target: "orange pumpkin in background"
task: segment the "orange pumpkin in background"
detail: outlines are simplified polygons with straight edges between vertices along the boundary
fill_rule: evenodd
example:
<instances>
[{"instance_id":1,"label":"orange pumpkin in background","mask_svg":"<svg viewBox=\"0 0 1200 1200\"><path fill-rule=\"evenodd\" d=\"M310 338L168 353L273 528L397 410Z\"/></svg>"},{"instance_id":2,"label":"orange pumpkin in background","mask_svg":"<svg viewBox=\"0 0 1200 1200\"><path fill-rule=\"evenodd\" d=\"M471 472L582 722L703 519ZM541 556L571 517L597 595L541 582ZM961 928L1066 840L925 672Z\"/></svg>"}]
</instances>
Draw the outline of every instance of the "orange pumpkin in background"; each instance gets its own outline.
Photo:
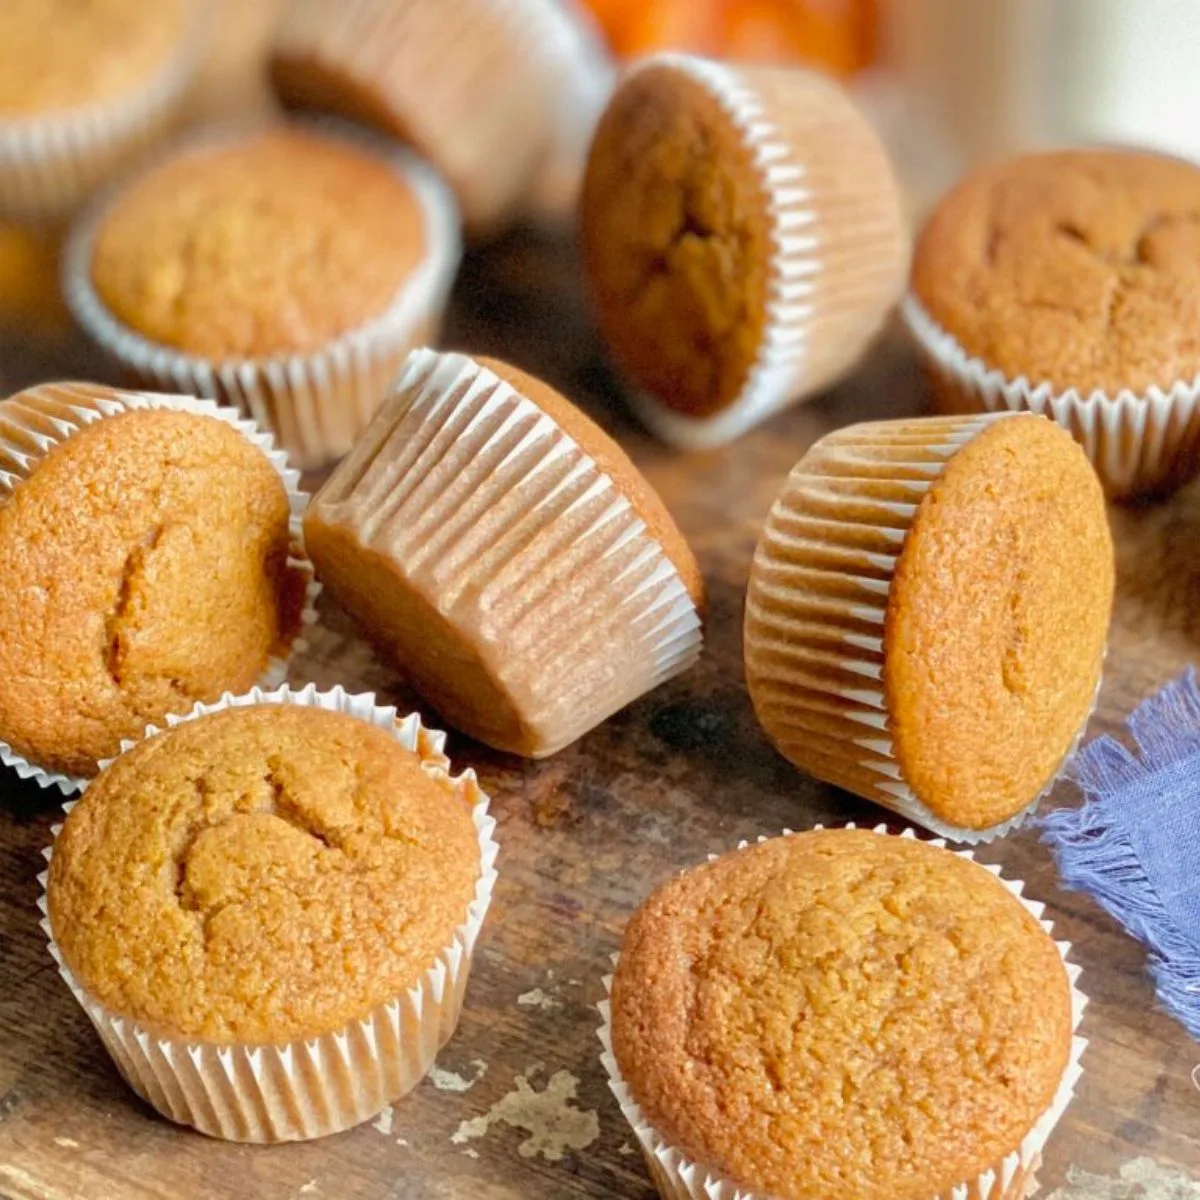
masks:
<instances>
[{"instance_id":1,"label":"orange pumpkin in background","mask_svg":"<svg viewBox=\"0 0 1200 1200\"><path fill-rule=\"evenodd\" d=\"M661 50L674 49L743 61L802 62L818 65L839 76L849 76L874 62L876 54L878 0L585 0L601 24L615 52L621 57L633 57Z\"/></svg>"}]
</instances>

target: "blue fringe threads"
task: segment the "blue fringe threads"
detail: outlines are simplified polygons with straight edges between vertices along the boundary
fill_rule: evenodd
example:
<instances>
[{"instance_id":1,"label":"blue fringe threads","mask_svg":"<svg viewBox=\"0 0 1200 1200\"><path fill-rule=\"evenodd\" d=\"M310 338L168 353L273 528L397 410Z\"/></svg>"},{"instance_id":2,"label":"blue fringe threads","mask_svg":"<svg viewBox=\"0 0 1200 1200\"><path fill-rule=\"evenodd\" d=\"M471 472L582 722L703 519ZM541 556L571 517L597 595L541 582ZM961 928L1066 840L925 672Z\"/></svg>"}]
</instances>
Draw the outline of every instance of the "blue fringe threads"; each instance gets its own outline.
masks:
<instances>
[{"instance_id":1,"label":"blue fringe threads","mask_svg":"<svg viewBox=\"0 0 1200 1200\"><path fill-rule=\"evenodd\" d=\"M1127 726L1137 748L1132 752L1109 736L1098 737L1081 751L1069 771L1086 796L1081 808L1052 811L1040 821L1044 841L1051 846L1065 888L1085 891L1149 949L1148 968L1162 1006L1182 1023L1192 1037L1200 1040L1200 830L1200 692L1194 667L1140 705L1130 718Z\"/></svg>"}]
</instances>

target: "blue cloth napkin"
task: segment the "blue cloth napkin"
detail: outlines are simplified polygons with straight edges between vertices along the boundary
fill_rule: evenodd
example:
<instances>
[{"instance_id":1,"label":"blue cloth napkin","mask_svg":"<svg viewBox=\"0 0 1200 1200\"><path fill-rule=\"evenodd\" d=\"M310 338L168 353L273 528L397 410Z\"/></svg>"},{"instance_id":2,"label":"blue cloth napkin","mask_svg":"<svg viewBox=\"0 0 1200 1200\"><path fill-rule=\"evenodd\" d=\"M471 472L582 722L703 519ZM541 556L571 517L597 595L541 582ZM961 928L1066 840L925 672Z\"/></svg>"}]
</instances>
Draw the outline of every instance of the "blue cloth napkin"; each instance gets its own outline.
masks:
<instances>
[{"instance_id":1,"label":"blue cloth napkin","mask_svg":"<svg viewBox=\"0 0 1200 1200\"><path fill-rule=\"evenodd\" d=\"M1127 723L1134 750L1107 736L1095 739L1080 752L1069 771L1086 796L1081 808L1054 811L1041 820L1043 839L1052 847L1065 888L1085 891L1149 949L1149 967L1161 1004L1200 1040L1200 698L1195 669L1191 669L1138 707Z\"/></svg>"}]
</instances>

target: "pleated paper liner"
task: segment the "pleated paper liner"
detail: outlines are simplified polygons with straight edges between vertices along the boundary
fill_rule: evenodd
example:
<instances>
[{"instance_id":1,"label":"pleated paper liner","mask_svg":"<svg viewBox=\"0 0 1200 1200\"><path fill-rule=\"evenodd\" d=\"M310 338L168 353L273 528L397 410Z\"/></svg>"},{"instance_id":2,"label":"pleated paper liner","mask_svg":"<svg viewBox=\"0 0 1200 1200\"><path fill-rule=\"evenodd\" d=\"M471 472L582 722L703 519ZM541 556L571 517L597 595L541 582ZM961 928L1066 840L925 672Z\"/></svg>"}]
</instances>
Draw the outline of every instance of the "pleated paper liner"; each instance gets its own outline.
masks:
<instances>
[{"instance_id":1,"label":"pleated paper liner","mask_svg":"<svg viewBox=\"0 0 1200 1200\"><path fill-rule=\"evenodd\" d=\"M744 642L747 676L758 719L785 756L818 777L882 805L947 839L968 843L992 841L1020 825L1034 811L1075 750L1088 720L1086 716L1057 770L1029 805L1004 822L983 830L954 826L932 812L905 782L896 759L883 687L885 618L892 578L919 504L956 452L995 421L1015 418L1014 413L879 423L843 431L809 451L804 478L791 478L776 503L757 550L747 598Z\"/></svg>"},{"instance_id":2,"label":"pleated paper liner","mask_svg":"<svg viewBox=\"0 0 1200 1200\"><path fill-rule=\"evenodd\" d=\"M94 191L152 146L170 128L196 71L207 23L203 5L196 0L187 0L184 26L170 56L153 75L115 97L61 112L0 119L0 219L40 225L54 225L70 216Z\"/></svg>"},{"instance_id":3,"label":"pleated paper liner","mask_svg":"<svg viewBox=\"0 0 1200 1200\"><path fill-rule=\"evenodd\" d=\"M451 782L460 799L471 808L479 844L480 872L474 897L452 940L411 988L336 1031L279 1045L222 1045L163 1036L93 999L66 964L54 938L47 913L45 872L40 876L42 924L61 974L92 1022L124 1078L136 1092L166 1118L220 1139L264 1143L313 1139L363 1123L416 1087L457 1027L474 950L497 881L495 821L488 813L489 801L470 770L454 778L444 752L445 734L424 728L417 713L401 719L394 708L376 705L374 695L349 695L340 687L324 693L309 685L300 690L254 691L237 698L227 695L213 705L198 705L188 716L167 718L168 727L228 708L268 704L293 704L348 714L388 731L404 748L419 755L428 773ZM122 754L137 743L124 742ZM152 725L143 737L159 732Z\"/></svg>"},{"instance_id":4,"label":"pleated paper liner","mask_svg":"<svg viewBox=\"0 0 1200 1200\"><path fill-rule=\"evenodd\" d=\"M1087 1000L1078 985L1081 968L1067 960L1071 943L1055 941L1070 981L1073 1035L1069 1061L1053 1101L1016 1149L971 1180L965 1180L928 1200L1023 1200L1036 1189L1035 1177L1047 1141L1072 1100L1082 1069L1081 1061L1087 1042L1078 1033ZM601 1060L608 1077L610 1087L638 1141L653 1180L663 1200L773 1200L769 1196L741 1188L692 1161L664 1140L646 1119L624 1079L612 1049L611 1006L607 1000L598 1005L603 1024L597 1033L603 1048ZM1045 905L1023 896L1024 882L1004 878L998 865L978 864L997 877L1050 936L1054 925L1043 917ZM885 824L873 828L879 836L916 837L911 828L898 835L890 835ZM975 861L971 851L957 849L954 854ZM606 993L611 993L612 975L604 979ZM944 841L936 840L930 844L945 847ZM737 849L748 846L743 840ZM614 966L620 956L613 955Z\"/></svg>"},{"instance_id":5,"label":"pleated paper liner","mask_svg":"<svg viewBox=\"0 0 1200 1200\"><path fill-rule=\"evenodd\" d=\"M337 4L300 0L286 11L271 54L274 83L286 103L362 117L403 137L430 159L455 188L467 227L474 236L492 234L515 215L557 133L558 123L575 97L563 90L578 62L577 18L555 0L351 0Z\"/></svg>"},{"instance_id":6,"label":"pleated paper liner","mask_svg":"<svg viewBox=\"0 0 1200 1200\"><path fill-rule=\"evenodd\" d=\"M1023 376L1012 380L974 356L932 318L911 292L901 306L901 315L928 372L939 406L949 412L1026 411L1050 417L1069 432L1086 452L1110 498L1125 499L1144 494L1165 492L1186 481L1200 467L1200 376L1151 388L1142 394L1123 389L1114 396L1098 390L1084 396L1075 389L1056 391L1049 383L1033 384Z\"/></svg>"},{"instance_id":7,"label":"pleated paper liner","mask_svg":"<svg viewBox=\"0 0 1200 1200\"><path fill-rule=\"evenodd\" d=\"M758 356L738 397L725 410L706 418L687 417L643 392L633 397L636 408L648 425L667 442L694 450L728 443L780 411L831 384L859 359L903 290L910 252L900 195L885 153L866 121L838 85L820 75L794 69L731 66L684 55L662 55L646 60L641 69L672 68L705 88L725 112L757 165L761 189L768 199L773 248L766 316Z\"/></svg>"},{"instance_id":8,"label":"pleated paper liner","mask_svg":"<svg viewBox=\"0 0 1200 1200\"><path fill-rule=\"evenodd\" d=\"M630 702L690 666L699 654L703 635L696 605L674 565L611 478L542 410L469 356L424 350L413 353L382 413L313 503L316 518L347 529L359 545L378 552L402 570L406 581L473 649L537 739L539 757L568 744ZM439 708L457 720L453 694L434 697ZM486 740L490 732L473 722L463 727Z\"/></svg>"},{"instance_id":9,"label":"pleated paper liner","mask_svg":"<svg viewBox=\"0 0 1200 1200\"><path fill-rule=\"evenodd\" d=\"M303 573L307 580L306 593L298 627L287 656L270 658L259 685L273 688L284 681L291 656L307 647L302 631L316 622L316 600L320 588L304 549L302 521L309 497L300 487L300 473L288 465L287 455L275 447L273 438L231 409L203 399L185 396L124 391L93 384L58 383L40 386L23 393L20 402L9 401L0 412L0 506L34 473L42 460L55 447L96 422L131 411L158 409L186 412L217 419L234 428L263 453L280 478L288 494L291 549L287 563L290 571ZM84 778L46 770L0 740L0 763L15 770L21 779L32 779L43 788L57 787L65 796L80 790L88 782Z\"/></svg>"},{"instance_id":10,"label":"pleated paper liner","mask_svg":"<svg viewBox=\"0 0 1200 1200\"><path fill-rule=\"evenodd\" d=\"M406 280L384 312L309 353L209 360L153 341L125 325L107 307L91 280L94 239L127 184L119 185L89 209L71 232L63 258L63 286L68 305L83 330L120 365L148 386L219 400L240 410L262 427L271 429L292 460L303 469L320 466L344 454L374 414L408 351L436 334L462 251L457 210L451 193L426 164L395 145L334 121L303 122L301 128L347 141L352 147L381 156L418 199L428 250L425 260ZM175 156L237 142L257 127L200 132L169 149L148 169Z\"/></svg>"},{"instance_id":11,"label":"pleated paper liner","mask_svg":"<svg viewBox=\"0 0 1200 1200\"><path fill-rule=\"evenodd\" d=\"M560 67L553 114L554 124L549 145L536 171L525 206L535 219L551 227L571 226L575 218L588 152L595 128L616 83L617 71L596 20L580 0L560 0L559 45L556 61Z\"/></svg>"}]
</instances>

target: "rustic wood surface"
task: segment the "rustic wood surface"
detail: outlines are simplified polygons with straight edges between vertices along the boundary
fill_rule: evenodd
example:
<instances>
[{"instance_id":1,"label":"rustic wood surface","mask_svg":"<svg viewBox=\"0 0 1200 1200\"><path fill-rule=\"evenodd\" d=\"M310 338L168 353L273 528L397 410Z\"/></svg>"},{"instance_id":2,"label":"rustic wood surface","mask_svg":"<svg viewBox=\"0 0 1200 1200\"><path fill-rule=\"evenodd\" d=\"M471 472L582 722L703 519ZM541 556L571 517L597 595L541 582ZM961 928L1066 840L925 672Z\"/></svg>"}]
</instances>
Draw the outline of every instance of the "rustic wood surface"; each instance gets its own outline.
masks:
<instances>
[{"instance_id":1,"label":"rustic wood surface","mask_svg":"<svg viewBox=\"0 0 1200 1200\"><path fill-rule=\"evenodd\" d=\"M0 775L0 1197L42 1200L172 1197L506 1198L653 1197L652 1188L600 1068L595 1032L602 977L627 917L656 881L746 837L825 822L880 820L887 814L794 772L770 747L754 722L740 663L743 595L757 531L788 468L817 436L851 421L916 412L924 400L920 380L904 348L886 339L851 382L720 452L683 456L656 445L627 419L585 321L571 248L520 233L468 259L458 286L447 342L509 357L559 385L619 436L660 491L698 553L712 598L705 655L696 669L632 706L555 759L535 764L500 755L453 734L449 748L456 764L477 767L499 822L501 879L478 953L460 1031L439 1059L447 1075L426 1082L381 1121L315 1144L258 1148L216 1143L157 1118L126 1089L50 961L37 922L35 881L56 809L54 797ZM1048 1193L1063 1183L1069 1165L1107 1176L1138 1156L1200 1174L1200 1091L1193 1079L1200 1048L1155 1007L1140 948L1084 897L1059 892L1051 859L1030 831L982 853L1027 881L1030 894L1047 901L1059 935L1073 941L1091 1003L1083 1030L1091 1042L1077 1099L1050 1144L1042 1179ZM1195 658L1200 631L1200 490L1200 483L1163 505L1113 511L1122 580L1105 685L1091 732L1116 731L1133 705ZM372 653L346 618L327 602L310 650L294 663L291 679L374 691L406 709L419 703ZM0 350L0 381L6 391L30 379L106 373L69 332L41 327L10 332ZM1076 803L1071 787L1059 785L1051 804Z\"/></svg>"}]
</instances>

